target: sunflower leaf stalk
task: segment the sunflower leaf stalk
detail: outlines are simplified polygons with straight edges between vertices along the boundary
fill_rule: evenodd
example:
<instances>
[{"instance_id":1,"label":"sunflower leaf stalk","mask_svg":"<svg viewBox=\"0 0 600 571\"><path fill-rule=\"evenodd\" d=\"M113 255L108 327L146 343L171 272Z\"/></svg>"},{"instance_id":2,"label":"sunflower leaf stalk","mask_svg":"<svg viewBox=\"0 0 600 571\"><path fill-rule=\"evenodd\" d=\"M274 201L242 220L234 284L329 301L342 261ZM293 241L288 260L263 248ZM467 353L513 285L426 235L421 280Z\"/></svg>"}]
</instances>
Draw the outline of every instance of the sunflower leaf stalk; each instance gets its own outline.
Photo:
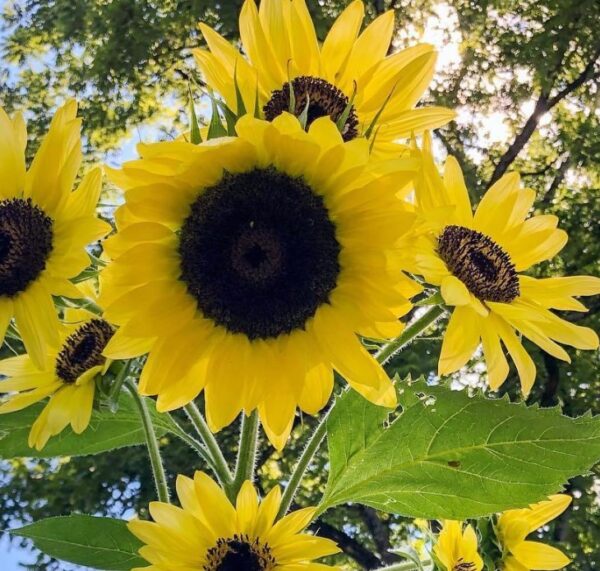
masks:
<instances>
[{"instance_id":1,"label":"sunflower leaf stalk","mask_svg":"<svg viewBox=\"0 0 600 571\"><path fill-rule=\"evenodd\" d=\"M253 481L255 465L258 439L259 419L257 412L253 411L250 415L242 414L240 432L239 448L235 474L233 483L231 487L230 494L231 498L236 498L245 480Z\"/></svg>"},{"instance_id":2,"label":"sunflower leaf stalk","mask_svg":"<svg viewBox=\"0 0 600 571\"><path fill-rule=\"evenodd\" d=\"M139 410L146 438L146 441L156 488L158 500L164 503L170 503L169 493L166 476L154 427L149 411L144 398L139 395L136 384L130 379L126 379L125 385L131 394Z\"/></svg>"},{"instance_id":3,"label":"sunflower leaf stalk","mask_svg":"<svg viewBox=\"0 0 600 571\"><path fill-rule=\"evenodd\" d=\"M417 571L425 566L429 565L433 562L430 560L424 560L419 563L411 561L408 561L380 568L375 571Z\"/></svg>"},{"instance_id":4,"label":"sunflower leaf stalk","mask_svg":"<svg viewBox=\"0 0 600 571\"><path fill-rule=\"evenodd\" d=\"M292 474L282 497L278 518L284 517L290 508L297 491L306 472L325 438L327 431L327 420L331 411L335 403L324 415L310 437L308 442Z\"/></svg>"},{"instance_id":5,"label":"sunflower leaf stalk","mask_svg":"<svg viewBox=\"0 0 600 571\"><path fill-rule=\"evenodd\" d=\"M231 486L233 479L230 469L217 441L207 424L202 414L194 402L191 402L183 407L188 417L205 446L212 461L211 466L223 487L227 488Z\"/></svg>"},{"instance_id":6,"label":"sunflower leaf stalk","mask_svg":"<svg viewBox=\"0 0 600 571\"><path fill-rule=\"evenodd\" d=\"M437 305L428 310L420 317L411 324L396 338L381 347L374 357L381 363L384 364L392 357L414 339L427 328L443 315L444 311L443 306Z\"/></svg>"}]
</instances>

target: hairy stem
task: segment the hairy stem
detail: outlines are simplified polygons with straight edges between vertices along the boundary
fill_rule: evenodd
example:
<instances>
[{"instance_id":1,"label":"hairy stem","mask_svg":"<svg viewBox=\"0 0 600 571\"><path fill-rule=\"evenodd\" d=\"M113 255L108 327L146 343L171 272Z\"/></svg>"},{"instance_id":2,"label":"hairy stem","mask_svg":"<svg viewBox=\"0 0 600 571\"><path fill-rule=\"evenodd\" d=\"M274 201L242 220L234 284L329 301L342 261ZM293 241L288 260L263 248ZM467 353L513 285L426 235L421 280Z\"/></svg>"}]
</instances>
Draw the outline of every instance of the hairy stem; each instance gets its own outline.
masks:
<instances>
[{"instance_id":1,"label":"hairy stem","mask_svg":"<svg viewBox=\"0 0 600 571\"><path fill-rule=\"evenodd\" d=\"M233 478L224 456L216 439L207 424L202 414L194 402L192 402L184 406L186 414L193 425L205 446L212 460L211 464L220 482L225 489L229 488L233 482Z\"/></svg>"},{"instance_id":2,"label":"hairy stem","mask_svg":"<svg viewBox=\"0 0 600 571\"><path fill-rule=\"evenodd\" d=\"M244 413L242 414L239 447L235 475L231 491L232 499L234 501L243 484L247 480L253 480L256 457L259 422L259 418L256 410L248 416Z\"/></svg>"},{"instance_id":3,"label":"hairy stem","mask_svg":"<svg viewBox=\"0 0 600 571\"><path fill-rule=\"evenodd\" d=\"M189 435L179 423L172 415L168 415L170 418L175 428L172 430L173 434L185 443L192 449L197 452L200 457L209 465L212 470L216 472L214 462L206 447L201 442Z\"/></svg>"},{"instance_id":4,"label":"hairy stem","mask_svg":"<svg viewBox=\"0 0 600 571\"><path fill-rule=\"evenodd\" d=\"M421 568L415 562L409 561L404 562L388 566L377 569L376 571L417 571ZM425 560L421 562L421 566L424 567L431 564L431 560Z\"/></svg>"},{"instance_id":5,"label":"hairy stem","mask_svg":"<svg viewBox=\"0 0 600 571\"><path fill-rule=\"evenodd\" d=\"M431 325L444 313L444 307L437 305L431 308L425 313L406 328L398 337L381 347L374 357L382 364L386 363L387 361L417 337L421 333Z\"/></svg>"},{"instance_id":6,"label":"hairy stem","mask_svg":"<svg viewBox=\"0 0 600 571\"><path fill-rule=\"evenodd\" d=\"M144 397L141 397L138 392L137 387L131 379L127 379L124 384L127 387L138 407L144 430L156 488L158 500L165 503L170 503L169 494L165 472L153 423Z\"/></svg>"},{"instance_id":7,"label":"hairy stem","mask_svg":"<svg viewBox=\"0 0 600 571\"><path fill-rule=\"evenodd\" d=\"M322 443L325 437L327 429L327 420L334 404L322 418L310 438L291 476L288 484L283 495L278 518L284 517L291 505L305 473Z\"/></svg>"}]
</instances>

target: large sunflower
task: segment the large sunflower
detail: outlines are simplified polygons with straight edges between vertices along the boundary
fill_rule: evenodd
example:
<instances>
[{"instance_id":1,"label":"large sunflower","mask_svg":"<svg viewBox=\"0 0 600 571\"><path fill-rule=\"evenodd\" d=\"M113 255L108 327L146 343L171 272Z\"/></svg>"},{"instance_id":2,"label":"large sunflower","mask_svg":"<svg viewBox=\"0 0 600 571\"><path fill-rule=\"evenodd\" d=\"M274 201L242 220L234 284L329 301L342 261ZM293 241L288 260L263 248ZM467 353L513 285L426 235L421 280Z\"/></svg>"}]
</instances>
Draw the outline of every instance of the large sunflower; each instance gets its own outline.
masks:
<instances>
[{"instance_id":1,"label":"large sunflower","mask_svg":"<svg viewBox=\"0 0 600 571\"><path fill-rule=\"evenodd\" d=\"M206 25L199 24L210 50L196 49L193 53L207 84L222 96L230 109L239 115L257 109L269 121L285 111L291 111L297 116L305 115L308 126L317 117L330 116L338 125L346 141L367 133L374 141L374 152L399 151L391 142L419 132L444 125L454 117L454 112L440 107L413 108L426 89L433 75L436 56L433 46L421 44L387 56L394 29L394 14L391 10L380 16L359 35L364 15L364 6L360 0L353 1L334 23L323 44L319 46L313 24L304 0L261 0L259 10L253 0L245 0L240 17L240 35L247 60L225 39Z\"/></svg>"},{"instance_id":2,"label":"large sunflower","mask_svg":"<svg viewBox=\"0 0 600 571\"><path fill-rule=\"evenodd\" d=\"M557 228L558 217L546 215L527 216L534 202L535 191L521 187L519 175L515 173L506 174L485 193L474 214L460 168L452 156L446 161L443 180L439 175L429 152L424 150L423 171L416 184L418 209L426 233L417 240L413 247L414 272L425 277L427 282L439 286L445 302L454 308L444 339L439 364L439 374L450 374L465 365L481 343L487 365L489 383L492 389L498 389L508 375L509 367L501 345L506 348L517 368L524 394L528 394L535 380L536 370L533 360L525 350L517 333L521 334L550 354L568 362L570 357L558 342L582 349L598 348L598 337L593 330L572 324L556 315L551 310L587 311L575 297L600 293L600 279L588 276L556 277L540 279L521 274L535 264L551 258L563 248L567 240L567 233Z\"/></svg>"},{"instance_id":3,"label":"large sunflower","mask_svg":"<svg viewBox=\"0 0 600 571\"><path fill-rule=\"evenodd\" d=\"M338 569L311 561L341 551L332 540L301 533L315 516L316 508L306 508L293 512L275 523L281 501L280 487L274 487L261 502L253 485L247 480L243 485L234 506L230 503L222 489L204 473L197 471L193 480L180 475L177 480L177 491L182 508L154 501L148 508L155 522L132 520L128 528L146 545L140 549L140 555L150 563L149 567L139 568L132 571L165 571L173 569L208 571L242 570L247 571L323 571Z\"/></svg>"},{"instance_id":4,"label":"large sunflower","mask_svg":"<svg viewBox=\"0 0 600 571\"><path fill-rule=\"evenodd\" d=\"M140 379L141 393L158 396L158 410L170 410L188 403L204 390L209 425L216 431L232 422L240 411L258 408L268 436L280 448L288 437L297 405L313 415L325 405L332 391L334 367L359 392L375 403L393 407L396 395L388 377L355 335L382 338L397 335L403 326L397 319L411 307L407 299L420 288L399 272L395 245L413 223L414 214L394 193L400 180L411 181L414 162L399 160L377 165L368 161L368 143L362 138L346 144L330 118L317 119L305 133L297 119L286 112L271 123L246 116L237 123L238 137L213 140L198 146L179 141L139 147L143 159L126 164L122 170L108 173L125 192L125 205L118 214L119 232L105 242L105 250L114 260L103 272L101 297L108 319L122 326L106 349L108 357L131 357L130 338L145 339L150 354Z\"/></svg>"},{"instance_id":5,"label":"large sunflower","mask_svg":"<svg viewBox=\"0 0 600 571\"><path fill-rule=\"evenodd\" d=\"M106 371L111 362L101 354L114 332L113 327L102 319L83 309L73 309L65 311L65 321L60 329L60 343L56 348L48 347L46 365L41 371L36 367L29 354L21 355L0 361L0 374L10 378L0 381L0 392L9 394L0 404L0 414L18 411L46 398L51 397L32 427L29 438L29 446L41 450L52 436L59 434L70 424L75 433L81 434L89 425L95 392L95 376Z\"/></svg>"},{"instance_id":6,"label":"large sunflower","mask_svg":"<svg viewBox=\"0 0 600 571\"><path fill-rule=\"evenodd\" d=\"M0 248L0 342L3 338L13 316L30 357L38 367L45 366L46 346L58 344L58 320L52 296L83 297L69 279L78 275L90 263L85 247L91 242L104 236L111 229L108 224L96 218L95 210L101 187L101 170L94 169L84 178L76 191L71 193L81 161L80 119L76 118L77 106L72 100L58 110L28 172L25 163L26 129L22 116L18 114L11 120L0 107Z\"/></svg>"}]
</instances>

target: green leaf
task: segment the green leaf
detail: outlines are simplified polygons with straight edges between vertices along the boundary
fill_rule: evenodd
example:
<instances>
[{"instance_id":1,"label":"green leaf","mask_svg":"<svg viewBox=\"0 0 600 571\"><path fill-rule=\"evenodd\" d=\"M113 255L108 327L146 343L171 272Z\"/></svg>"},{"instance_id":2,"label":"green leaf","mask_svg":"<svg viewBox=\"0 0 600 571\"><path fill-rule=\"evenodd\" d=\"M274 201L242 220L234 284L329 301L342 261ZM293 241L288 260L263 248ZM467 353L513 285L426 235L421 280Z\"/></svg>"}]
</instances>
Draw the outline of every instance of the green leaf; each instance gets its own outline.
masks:
<instances>
[{"instance_id":1,"label":"green leaf","mask_svg":"<svg viewBox=\"0 0 600 571\"><path fill-rule=\"evenodd\" d=\"M507 509L524 507L558 491L568 478L587 472L600 458L600 418L589 415L574 419L563 416L558 409L538 409L502 400L492 400L479 396L470 398L465 391L453 391L441 386L430 387L421 382L411 385L405 382L399 387L399 398L402 411L395 419L388 417L388 410L373 405L353 391L343 394L327 422L331 469L320 511L345 502L357 502L388 512L429 519L463 519L481 517Z\"/></svg>"},{"instance_id":2,"label":"green leaf","mask_svg":"<svg viewBox=\"0 0 600 571\"><path fill-rule=\"evenodd\" d=\"M83 515L72 515L45 519L19 529L11 530L11 534L31 539L38 549L55 558L71 563L105 571L128 571L134 567L148 565L137 553L143 544L127 529L126 522L121 520Z\"/></svg>"},{"instance_id":3,"label":"green leaf","mask_svg":"<svg viewBox=\"0 0 600 571\"><path fill-rule=\"evenodd\" d=\"M70 427L51 439L42 451L38 451L28 446L28 436L32 425L44 407L44 403L37 403L21 411L0 416L0 459L20 457L36 457L77 456L92 455L127 446L146 444L145 436L137 407L130 396L123 394L119 402L119 410L115 413L94 411L89 428L80 435L74 434ZM171 417L157 413L153 402L149 400L148 403L157 433L160 437L173 428Z\"/></svg>"}]
</instances>

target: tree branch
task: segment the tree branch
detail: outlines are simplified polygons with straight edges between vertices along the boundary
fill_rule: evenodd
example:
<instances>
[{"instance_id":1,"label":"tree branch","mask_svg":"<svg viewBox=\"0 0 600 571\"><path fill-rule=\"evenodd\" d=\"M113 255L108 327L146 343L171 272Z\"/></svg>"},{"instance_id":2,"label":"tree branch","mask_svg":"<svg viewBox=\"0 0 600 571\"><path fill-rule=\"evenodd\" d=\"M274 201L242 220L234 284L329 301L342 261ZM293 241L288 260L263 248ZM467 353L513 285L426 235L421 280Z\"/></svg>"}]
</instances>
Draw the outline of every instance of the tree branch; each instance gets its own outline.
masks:
<instances>
[{"instance_id":1,"label":"tree branch","mask_svg":"<svg viewBox=\"0 0 600 571\"><path fill-rule=\"evenodd\" d=\"M395 554L390 552L391 546L389 526L380 518L376 510L370 507L361 505L357 505L358 511L361 518L365 523L369 530L372 536L378 552L382 561L387 565L395 563L403 559Z\"/></svg>"},{"instance_id":2,"label":"tree branch","mask_svg":"<svg viewBox=\"0 0 600 571\"><path fill-rule=\"evenodd\" d=\"M534 111L528 119L520 132L499 161L495 168L488 185L489 187L502 177L520 153L535 131L542 116L549 111L567 96L576 90L594 76L593 70L600 56L600 46L598 46L591 59L576 79L569 83L555 95L550 97L550 87L546 91L542 91L535 105Z\"/></svg>"},{"instance_id":3,"label":"tree branch","mask_svg":"<svg viewBox=\"0 0 600 571\"><path fill-rule=\"evenodd\" d=\"M343 531L321 520L317 520L309 528L320 536L328 538L336 542L343 552L354 560L366 570L376 569L382 566L382 561L367 549L363 545Z\"/></svg>"}]
</instances>

